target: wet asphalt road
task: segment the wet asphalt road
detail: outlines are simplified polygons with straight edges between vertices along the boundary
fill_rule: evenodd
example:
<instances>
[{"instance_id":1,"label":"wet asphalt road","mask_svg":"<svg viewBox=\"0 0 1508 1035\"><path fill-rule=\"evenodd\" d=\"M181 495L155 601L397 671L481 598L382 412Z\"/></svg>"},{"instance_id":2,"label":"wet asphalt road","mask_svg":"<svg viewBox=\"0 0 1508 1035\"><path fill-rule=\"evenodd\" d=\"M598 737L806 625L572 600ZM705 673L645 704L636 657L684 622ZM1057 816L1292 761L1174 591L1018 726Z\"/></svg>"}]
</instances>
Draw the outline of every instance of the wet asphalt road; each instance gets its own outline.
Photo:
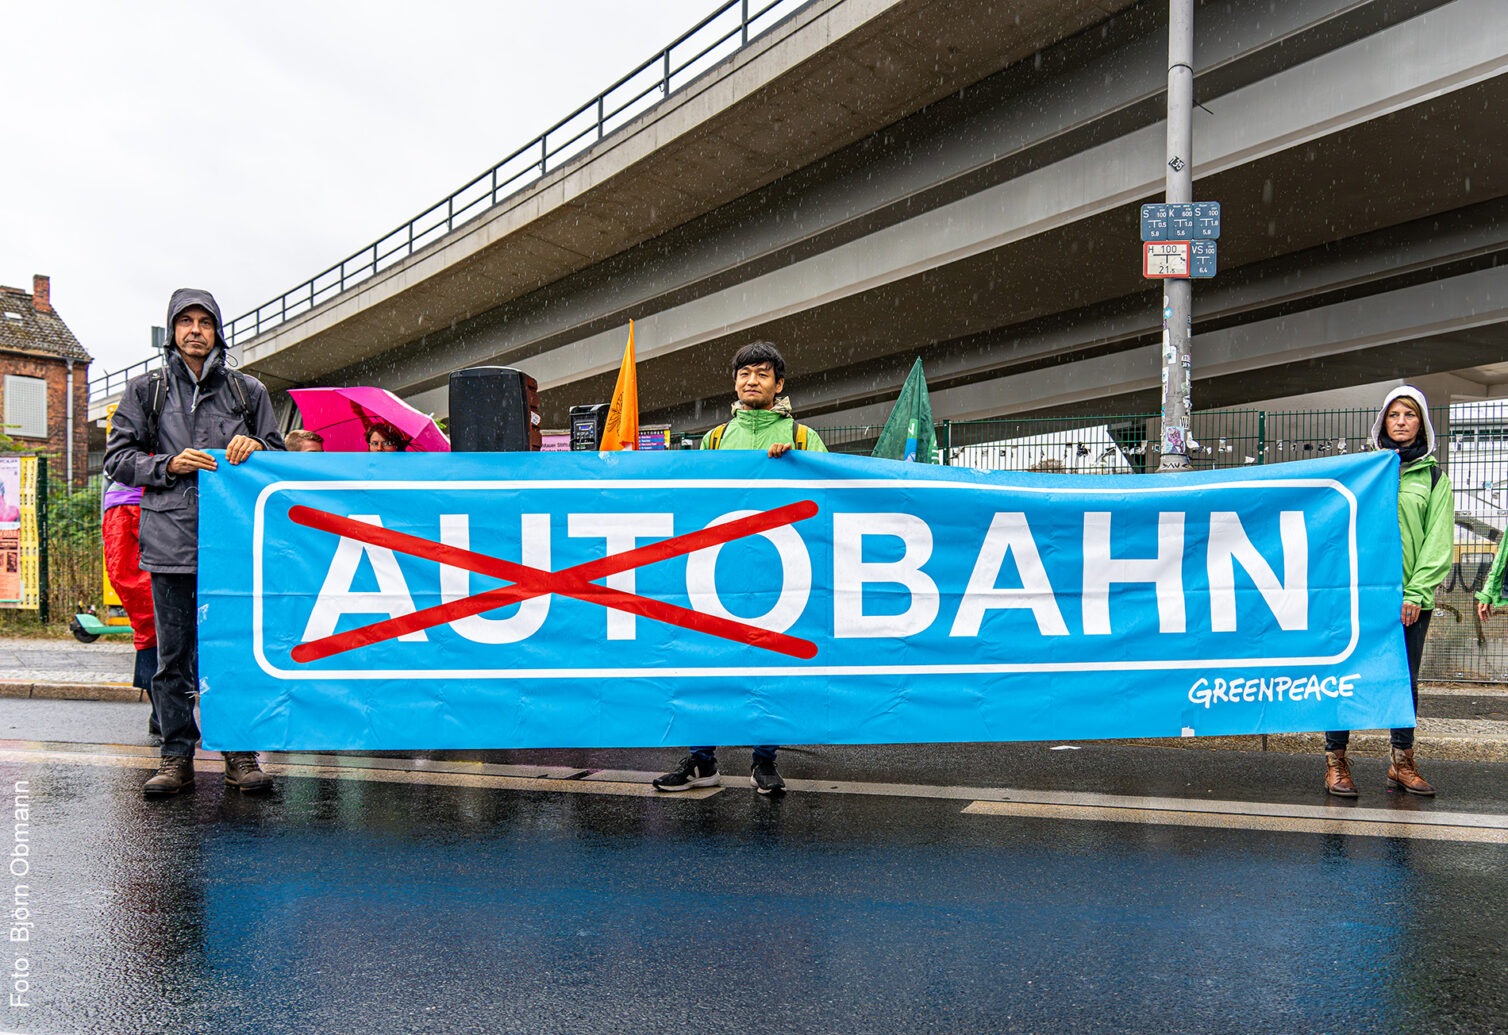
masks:
<instances>
[{"instance_id":1,"label":"wet asphalt road","mask_svg":"<svg viewBox=\"0 0 1508 1035\"><path fill-rule=\"evenodd\" d=\"M29 894L34 940L0 948L0 966L26 953L31 1008L8 1008L4 1030L31 1032L1226 1032L1494 1031L1508 1022L1508 845L1041 819L965 813L963 800L806 792L765 800L743 786L747 751L720 753L729 788L701 800L285 777L271 799L242 798L202 771L195 791L165 803L141 800L142 769L24 760L31 742L144 743L145 706L74 702L0 701L0 729L11 751L0 764L0 800L9 808L17 779L32 788ZM1324 804L1313 758L1089 745L1057 752L1048 745L802 749L781 755L785 776ZM1381 759L1360 759L1361 808L1508 813L1501 765L1440 762L1424 770L1443 790L1433 803L1384 792ZM487 753L486 761L650 770L675 762L674 751Z\"/></svg>"}]
</instances>

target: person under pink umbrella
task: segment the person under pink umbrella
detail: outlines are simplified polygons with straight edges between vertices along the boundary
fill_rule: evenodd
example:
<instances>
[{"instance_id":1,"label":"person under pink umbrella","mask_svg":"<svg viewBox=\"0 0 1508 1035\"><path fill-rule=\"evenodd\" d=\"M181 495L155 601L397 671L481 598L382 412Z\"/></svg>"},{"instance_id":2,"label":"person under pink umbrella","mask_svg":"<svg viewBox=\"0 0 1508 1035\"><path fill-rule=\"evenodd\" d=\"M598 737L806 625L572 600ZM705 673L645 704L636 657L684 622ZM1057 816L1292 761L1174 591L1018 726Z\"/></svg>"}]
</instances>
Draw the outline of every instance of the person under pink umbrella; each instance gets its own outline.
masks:
<instances>
[{"instance_id":1,"label":"person under pink umbrella","mask_svg":"<svg viewBox=\"0 0 1508 1035\"><path fill-rule=\"evenodd\" d=\"M408 439L389 424L381 423L371 427L367 434L368 452L380 452L407 451L409 443Z\"/></svg>"},{"instance_id":2,"label":"person under pink umbrella","mask_svg":"<svg viewBox=\"0 0 1508 1035\"><path fill-rule=\"evenodd\" d=\"M411 407L389 391L369 386L294 389L289 392L302 414L304 428L317 432L323 437L326 449L339 452L403 451L410 452L429 452L450 451L450 442L431 417Z\"/></svg>"}]
</instances>

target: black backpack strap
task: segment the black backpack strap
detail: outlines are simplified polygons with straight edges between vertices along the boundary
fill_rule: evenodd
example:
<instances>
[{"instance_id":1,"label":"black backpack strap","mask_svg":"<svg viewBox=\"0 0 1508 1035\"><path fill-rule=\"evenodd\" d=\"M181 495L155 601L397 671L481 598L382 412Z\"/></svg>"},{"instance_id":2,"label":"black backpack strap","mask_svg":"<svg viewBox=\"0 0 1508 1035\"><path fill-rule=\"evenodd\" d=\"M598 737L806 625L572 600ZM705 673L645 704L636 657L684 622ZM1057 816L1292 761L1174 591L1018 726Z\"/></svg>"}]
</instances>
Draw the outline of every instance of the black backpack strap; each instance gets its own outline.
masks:
<instances>
[{"instance_id":1,"label":"black backpack strap","mask_svg":"<svg viewBox=\"0 0 1508 1035\"><path fill-rule=\"evenodd\" d=\"M234 412L245 420L249 428L252 409L245 380L237 371L226 369L226 374L232 398L232 407Z\"/></svg>"},{"instance_id":2,"label":"black backpack strap","mask_svg":"<svg viewBox=\"0 0 1508 1035\"><path fill-rule=\"evenodd\" d=\"M146 381L146 399L138 393L138 402L142 407L146 420L146 443L148 452L157 453L161 421L167 398L169 383L166 369L160 367L149 372ZM232 402L232 410L250 426L250 418L253 410L244 378L237 371L225 370Z\"/></svg>"},{"instance_id":3,"label":"black backpack strap","mask_svg":"<svg viewBox=\"0 0 1508 1035\"><path fill-rule=\"evenodd\" d=\"M149 372L146 381L146 400L138 392L138 404L142 407L146 421L146 444L148 452L156 454L162 414L165 407L168 388L167 370L160 367Z\"/></svg>"},{"instance_id":4,"label":"black backpack strap","mask_svg":"<svg viewBox=\"0 0 1508 1035\"><path fill-rule=\"evenodd\" d=\"M1442 473L1438 465L1435 465L1430 468L1431 472L1431 490L1432 492L1442 476Z\"/></svg>"}]
</instances>

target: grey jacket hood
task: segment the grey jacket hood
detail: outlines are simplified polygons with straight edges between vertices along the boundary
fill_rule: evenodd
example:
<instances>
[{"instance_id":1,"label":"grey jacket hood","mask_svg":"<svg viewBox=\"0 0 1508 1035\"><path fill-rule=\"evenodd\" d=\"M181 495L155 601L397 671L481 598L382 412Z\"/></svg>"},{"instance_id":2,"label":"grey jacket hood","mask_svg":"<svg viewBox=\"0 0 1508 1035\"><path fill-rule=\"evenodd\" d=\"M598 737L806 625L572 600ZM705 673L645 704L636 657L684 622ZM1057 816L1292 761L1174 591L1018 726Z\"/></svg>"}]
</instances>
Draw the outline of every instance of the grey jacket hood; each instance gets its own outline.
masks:
<instances>
[{"instance_id":1,"label":"grey jacket hood","mask_svg":"<svg viewBox=\"0 0 1508 1035\"><path fill-rule=\"evenodd\" d=\"M225 342L221 313L216 301L211 293L202 289L186 288L178 288L172 294L168 305L167 318L167 335L166 348L171 351L176 348L175 343L174 324L177 316L191 306L200 306L210 313L214 319L216 332L216 344L223 347Z\"/></svg>"},{"instance_id":2,"label":"grey jacket hood","mask_svg":"<svg viewBox=\"0 0 1508 1035\"><path fill-rule=\"evenodd\" d=\"M1436 436L1430 419L1428 403L1422 391L1413 386L1405 385L1391 391L1384 400L1372 425L1369 442L1371 448L1378 448L1387 410L1398 398L1406 398L1414 402L1421 414L1423 429L1426 436L1426 456L1434 455L1436 447Z\"/></svg>"}]
</instances>

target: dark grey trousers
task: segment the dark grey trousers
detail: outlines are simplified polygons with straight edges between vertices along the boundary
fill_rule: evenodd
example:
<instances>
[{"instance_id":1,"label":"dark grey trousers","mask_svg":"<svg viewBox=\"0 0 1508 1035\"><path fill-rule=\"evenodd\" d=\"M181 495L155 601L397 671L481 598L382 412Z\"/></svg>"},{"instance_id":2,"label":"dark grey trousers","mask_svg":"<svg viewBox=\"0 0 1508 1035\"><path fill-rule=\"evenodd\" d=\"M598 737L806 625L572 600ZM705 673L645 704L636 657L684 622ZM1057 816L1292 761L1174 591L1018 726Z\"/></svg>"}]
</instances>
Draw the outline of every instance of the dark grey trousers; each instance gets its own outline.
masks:
<instances>
[{"instance_id":1,"label":"dark grey trousers","mask_svg":"<svg viewBox=\"0 0 1508 1035\"><path fill-rule=\"evenodd\" d=\"M194 703L197 690L197 575L152 573L151 582L158 642L158 665L150 693L163 738L162 756L192 756L201 736L194 717Z\"/></svg>"}]
</instances>

